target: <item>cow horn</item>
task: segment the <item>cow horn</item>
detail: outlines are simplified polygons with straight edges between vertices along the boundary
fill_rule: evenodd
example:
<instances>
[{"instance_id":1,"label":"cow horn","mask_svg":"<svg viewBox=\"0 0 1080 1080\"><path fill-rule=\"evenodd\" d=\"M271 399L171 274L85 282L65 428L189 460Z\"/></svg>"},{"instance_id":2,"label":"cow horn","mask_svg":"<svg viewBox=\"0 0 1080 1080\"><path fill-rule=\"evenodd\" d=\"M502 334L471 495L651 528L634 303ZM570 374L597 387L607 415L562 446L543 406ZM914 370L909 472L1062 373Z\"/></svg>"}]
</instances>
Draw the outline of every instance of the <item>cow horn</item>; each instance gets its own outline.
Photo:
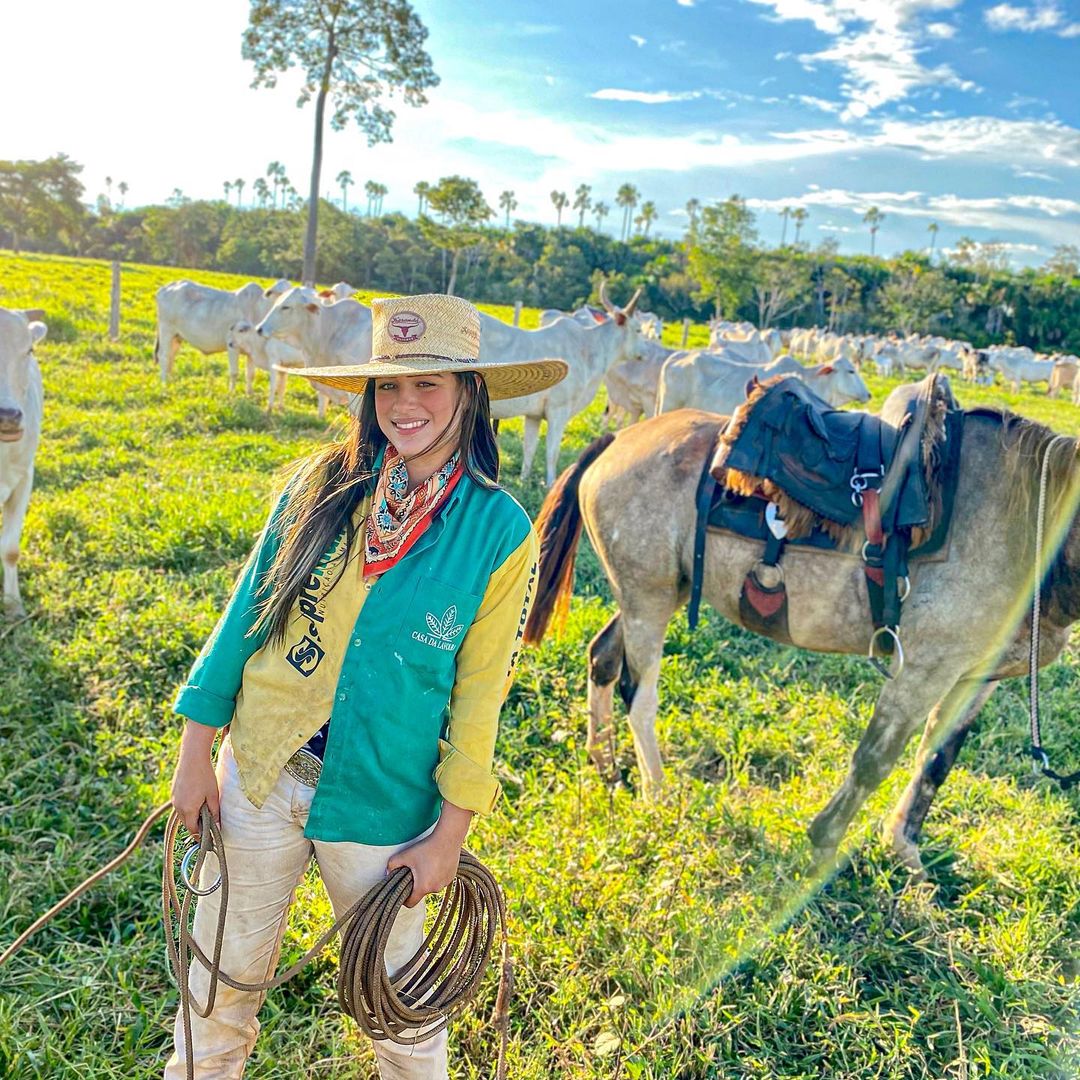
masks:
<instances>
[{"instance_id":1,"label":"cow horn","mask_svg":"<svg viewBox=\"0 0 1080 1080\"><path fill-rule=\"evenodd\" d=\"M599 287L599 298L604 308L608 313L613 315L616 312L614 306L608 298L606 288L606 279L602 278Z\"/></svg>"},{"instance_id":2,"label":"cow horn","mask_svg":"<svg viewBox=\"0 0 1080 1080\"><path fill-rule=\"evenodd\" d=\"M643 287L639 286L628 303L623 309L623 313L627 316L631 316L633 313L643 291Z\"/></svg>"}]
</instances>

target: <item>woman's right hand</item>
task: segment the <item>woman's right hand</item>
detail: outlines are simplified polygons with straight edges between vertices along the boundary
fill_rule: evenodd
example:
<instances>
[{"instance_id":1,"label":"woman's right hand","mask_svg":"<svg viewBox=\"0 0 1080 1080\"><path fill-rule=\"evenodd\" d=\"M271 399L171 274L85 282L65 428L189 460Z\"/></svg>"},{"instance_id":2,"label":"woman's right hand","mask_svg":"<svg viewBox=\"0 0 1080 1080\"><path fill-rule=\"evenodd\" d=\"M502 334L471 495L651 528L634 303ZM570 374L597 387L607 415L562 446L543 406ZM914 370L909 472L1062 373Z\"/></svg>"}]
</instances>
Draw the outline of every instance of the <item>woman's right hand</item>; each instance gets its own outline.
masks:
<instances>
[{"instance_id":1,"label":"woman's right hand","mask_svg":"<svg viewBox=\"0 0 1080 1080\"><path fill-rule=\"evenodd\" d=\"M211 751L218 729L189 720L183 732L179 756L173 779L171 793L173 805L188 831L197 839L200 835L200 814L203 804L207 805L214 820L220 828L220 806L218 785L211 758Z\"/></svg>"}]
</instances>

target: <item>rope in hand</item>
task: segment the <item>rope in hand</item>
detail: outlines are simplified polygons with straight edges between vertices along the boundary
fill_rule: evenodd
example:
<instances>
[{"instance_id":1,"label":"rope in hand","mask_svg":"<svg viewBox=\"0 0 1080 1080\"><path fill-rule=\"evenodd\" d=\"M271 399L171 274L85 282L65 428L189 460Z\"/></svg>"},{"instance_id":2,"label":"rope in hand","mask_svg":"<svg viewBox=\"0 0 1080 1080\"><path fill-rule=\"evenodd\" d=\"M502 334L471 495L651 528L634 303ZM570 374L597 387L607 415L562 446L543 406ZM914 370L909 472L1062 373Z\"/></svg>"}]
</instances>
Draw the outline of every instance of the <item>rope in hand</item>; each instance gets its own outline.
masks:
<instances>
[{"instance_id":1,"label":"rope in hand","mask_svg":"<svg viewBox=\"0 0 1080 1080\"><path fill-rule=\"evenodd\" d=\"M507 916L501 890L488 870L470 853L462 849L457 875L444 892L432 926L418 951L391 980L385 968L384 951L396 916L413 889L411 870L402 866L363 895L295 964L263 983L242 983L222 972L219 965L229 898L228 870L219 829L205 804L201 811L201 832L191 878L197 878L208 855L213 854L219 865L221 896L212 957L207 957L189 934L193 896L217 891L218 885L198 890L188 884L181 898L174 876L180 818L174 809L165 828L162 906L171 971L180 991L188 1079L193 1077L190 1012L206 1017L212 1012L219 982L245 992L261 992L284 984L321 953L340 929L342 935L337 986L338 1004L370 1038L410 1045L435 1036L475 997L486 967L496 932L501 933L501 970L494 1019L501 1038L496 1077L505 1080L509 1001L512 990L512 970L507 937ZM137 850L154 824L172 808L169 802L152 811L123 852L92 875L36 921L0 955L0 965L17 952L33 934ZM209 971L209 990L204 1007L191 998L189 975L193 955Z\"/></svg>"}]
</instances>

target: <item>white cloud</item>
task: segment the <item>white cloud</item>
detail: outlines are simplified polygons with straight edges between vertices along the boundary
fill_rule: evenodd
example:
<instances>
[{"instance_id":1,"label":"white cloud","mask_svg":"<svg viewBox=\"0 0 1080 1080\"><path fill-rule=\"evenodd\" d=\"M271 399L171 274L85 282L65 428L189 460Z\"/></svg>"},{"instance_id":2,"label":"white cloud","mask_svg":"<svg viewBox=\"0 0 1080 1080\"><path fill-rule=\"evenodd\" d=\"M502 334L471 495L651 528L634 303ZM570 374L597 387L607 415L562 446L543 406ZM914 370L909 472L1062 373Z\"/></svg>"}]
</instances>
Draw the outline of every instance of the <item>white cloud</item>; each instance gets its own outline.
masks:
<instances>
[{"instance_id":1,"label":"white cloud","mask_svg":"<svg viewBox=\"0 0 1080 1080\"><path fill-rule=\"evenodd\" d=\"M813 96L800 94L795 96L796 100L805 105L830 113L838 113L842 107L838 103L832 102L819 98Z\"/></svg>"},{"instance_id":2,"label":"white cloud","mask_svg":"<svg viewBox=\"0 0 1080 1080\"><path fill-rule=\"evenodd\" d=\"M648 39L638 35L629 35L631 41L635 43L639 48L645 45Z\"/></svg>"},{"instance_id":3,"label":"white cloud","mask_svg":"<svg viewBox=\"0 0 1080 1080\"><path fill-rule=\"evenodd\" d=\"M1060 37L1069 39L1080 36L1080 22L1076 22L1068 25L1058 32Z\"/></svg>"},{"instance_id":4,"label":"white cloud","mask_svg":"<svg viewBox=\"0 0 1080 1080\"><path fill-rule=\"evenodd\" d=\"M832 45L818 51L802 53L797 57L805 69L813 71L821 63L836 65L844 74L841 90L848 103L840 118L846 122L864 118L881 106L902 101L918 88L935 86L970 91L978 89L972 81L961 78L949 65L925 66L920 59L927 40L953 37L956 29L950 24L937 21L922 25L921 16L956 9L962 0L748 0L756 4L771 7L777 21L808 20L820 31L834 38Z\"/></svg>"},{"instance_id":5,"label":"white cloud","mask_svg":"<svg viewBox=\"0 0 1080 1080\"><path fill-rule=\"evenodd\" d=\"M1025 32L1053 29L1060 25L1064 17L1058 3L1052 2L1037 3L1034 7L1021 7L1006 3L998 4L984 11L984 20L991 29L999 31L1015 30Z\"/></svg>"},{"instance_id":6,"label":"white cloud","mask_svg":"<svg viewBox=\"0 0 1080 1080\"><path fill-rule=\"evenodd\" d=\"M702 91L687 91L683 92L661 91L649 92L615 88L603 88L589 95L594 99L614 101L632 102L644 104L663 104L693 100L702 97Z\"/></svg>"},{"instance_id":7,"label":"white cloud","mask_svg":"<svg viewBox=\"0 0 1080 1080\"><path fill-rule=\"evenodd\" d=\"M685 7L691 7L695 6L695 0L677 0L677 5Z\"/></svg>"}]
</instances>

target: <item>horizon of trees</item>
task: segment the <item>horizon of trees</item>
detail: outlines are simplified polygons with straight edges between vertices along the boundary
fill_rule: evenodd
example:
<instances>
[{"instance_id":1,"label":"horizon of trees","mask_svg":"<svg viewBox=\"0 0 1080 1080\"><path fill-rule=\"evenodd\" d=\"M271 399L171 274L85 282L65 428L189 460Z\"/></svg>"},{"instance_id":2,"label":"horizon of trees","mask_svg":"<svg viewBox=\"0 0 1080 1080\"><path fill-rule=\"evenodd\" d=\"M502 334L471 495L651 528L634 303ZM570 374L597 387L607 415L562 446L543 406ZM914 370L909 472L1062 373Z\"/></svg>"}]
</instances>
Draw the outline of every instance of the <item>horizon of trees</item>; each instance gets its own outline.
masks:
<instances>
[{"instance_id":1,"label":"horizon of trees","mask_svg":"<svg viewBox=\"0 0 1080 1080\"><path fill-rule=\"evenodd\" d=\"M625 300L638 285L645 287L643 306L666 318L703 321L715 313L765 326L821 325L842 332L931 331L980 345L1003 340L1047 350L1080 352L1080 249L1063 244L1040 269L1010 270L1005 246L961 237L950 252L907 251L893 257L839 253L834 241L812 246L798 239L806 209L785 208L781 246L770 247L760 241L757 216L738 195L706 205L694 198L687 205L687 231L681 241L647 235L654 215L630 184L620 188L614 203L623 209L619 239L598 229L609 209L582 184L561 208L575 212L568 222L551 227L510 218L517 202L512 191L501 192L496 213L474 180L453 176L416 184L418 217L380 212L386 185L366 182L367 209L357 200L345 211L336 200L320 200L317 280L348 280L357 286L403 293L451 290L487 301L569 309L598 299L598 281L607 275L613 297ZM41 162L0 161L0 245L45 252L111 258L272 277L299 278L304 252L306 205L294 192L280 164L272 161L257 197L263 206L240 209L227 196L244 190L231 180L221 200L191 200L177 189L164 205L124 209L101 197L93 209L82 203L81 166L62 154ZM336 177L345 204L351 173ZM867 213L871 243L882 218ZM788 218L795 223L795 240L786 242ZM928 229L931 248L939 231L934 223ZM638 208L639 233L628 233Z\"/></svg>"}]
</instances>

